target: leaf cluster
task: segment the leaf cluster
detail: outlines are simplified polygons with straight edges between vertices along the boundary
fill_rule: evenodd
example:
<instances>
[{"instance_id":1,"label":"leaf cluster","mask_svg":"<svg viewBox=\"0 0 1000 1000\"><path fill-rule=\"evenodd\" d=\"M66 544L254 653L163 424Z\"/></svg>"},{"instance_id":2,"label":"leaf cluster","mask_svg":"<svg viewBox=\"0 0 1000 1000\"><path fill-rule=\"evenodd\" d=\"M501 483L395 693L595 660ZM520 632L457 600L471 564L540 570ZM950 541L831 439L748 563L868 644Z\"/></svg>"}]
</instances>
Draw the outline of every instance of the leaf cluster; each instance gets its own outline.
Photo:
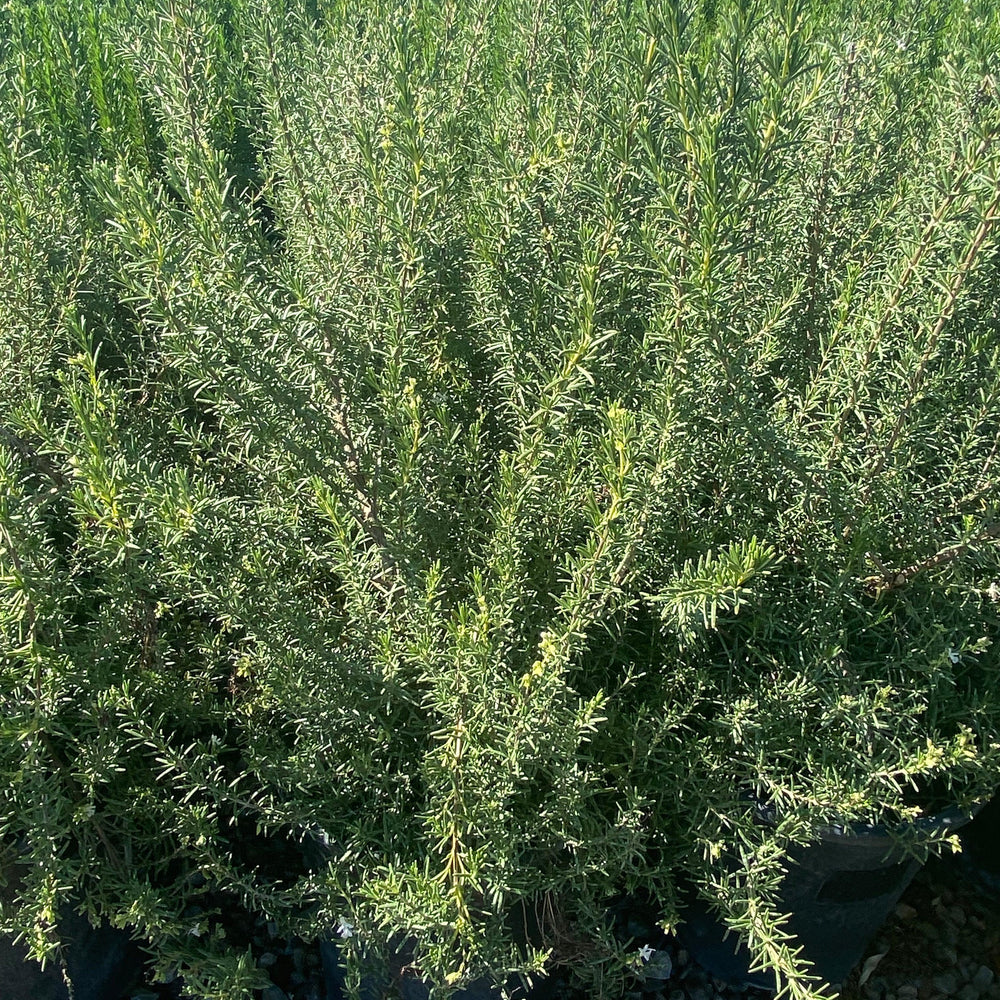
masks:
<instances>
[{"instance_id":1,"label":"leaf cluster","mask_svg":"<svg viewBox=\"0 0 1000 1000\"><path fill-rule=\"evenodd\" d=\"M787 0L700 3L504 0L197 0L9 0L0 17L0 492L0 836L30 864L23 893L1 922L40 958L58 957L58 911L68 898L138 935L164 975L179 971L199 996L236 1000L258 985L251 959L226 942L225 908L239 907L310 937L350 921L350 968L409 940L414 968L446 990L487 972L499 980L563 962L613 996L635 964L607 924L607 901L626 891L648 892L668 929L682 919L681 885L692 882L796 1000L819 988L783 930L777 893L789 850L825 823L905 819L954 803L968 807L1000 785L998 481L1000 390L998 14L986 0L866 6ZM253 840L325 846L313 867L252 861Z\"/></svg>"}]
</instances>

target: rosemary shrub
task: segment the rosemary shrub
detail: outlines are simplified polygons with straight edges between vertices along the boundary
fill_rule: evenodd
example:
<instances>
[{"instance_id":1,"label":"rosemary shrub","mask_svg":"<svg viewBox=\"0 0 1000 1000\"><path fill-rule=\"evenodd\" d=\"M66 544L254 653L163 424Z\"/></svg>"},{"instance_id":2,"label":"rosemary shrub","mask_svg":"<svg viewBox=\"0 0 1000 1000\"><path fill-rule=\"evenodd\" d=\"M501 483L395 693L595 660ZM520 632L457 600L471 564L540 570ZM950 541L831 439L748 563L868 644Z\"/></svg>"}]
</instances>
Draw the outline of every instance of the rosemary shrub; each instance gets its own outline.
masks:
<instances>
[{"instance_id":1,"label":"rosemary shrub","mask_svg":"<svg viewBox=\"0 0 1000 1000\"><path fill-rule=\"evenodd\" d=\"M774 907L786 847L830 820L903 820L950 803L968 807L1000 785L1000 685L997 680L1000 393L998 9L987 0L840 5L795 1L365 0L8 0L3 10L0 175L0 692L0 832L29 867L23 892L1 921L41 959L58 957L57 911L69 894L147 944L160 976L178 968L194 997L236 1000L260 984L251 955L231 948L207 891L309 937L349 921L348 960L412 937L417 969L446 990L486 971L498 978L569 962L599 996L619 990L641 942L616 942L604 917L608 899L640 888L656 898L666 929L680 920L679 885L693 881L795 1000L819 989ZM253 833L283 841L325 840L330 864L298 875L248 865L239 845ZM537 940L525 948L510 919L520 905L539 912ZM776 810L775 826L755 824L752 797Z\"/></svg>"}]
</instances>

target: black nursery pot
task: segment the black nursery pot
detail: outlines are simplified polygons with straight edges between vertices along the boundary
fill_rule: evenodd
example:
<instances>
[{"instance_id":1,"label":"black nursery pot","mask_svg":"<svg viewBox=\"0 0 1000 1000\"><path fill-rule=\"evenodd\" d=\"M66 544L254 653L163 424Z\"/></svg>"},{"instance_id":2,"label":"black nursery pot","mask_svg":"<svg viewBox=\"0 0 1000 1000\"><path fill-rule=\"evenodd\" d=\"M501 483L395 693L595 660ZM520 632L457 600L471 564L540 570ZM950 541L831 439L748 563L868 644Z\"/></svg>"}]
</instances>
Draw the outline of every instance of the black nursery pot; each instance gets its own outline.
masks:
<instances>
[{"instance_id":1,"label":"black nursery pot","mask_svg":"<svg viewBox=\"0 0 1000 1000\"><path fill-rule=\"evenodd\" d=\"M66 971L73 986L72 1000L111 1000L118 997L136 981L142 969L144 956L126 931L113 928L106 921L96 928L68 902L61 908L59 931L65 946ZM6 938L0 938L0 996L5 1000L70 1000L70 994L58 965L50 964L45 969L27 957L27 950L23 944L15 945ZM8 881L0 890L0 900L11 904L20 886L19 870L15 864L1 873Z\"/></svg>"},{"instance_id":2,"label":"black nursery pot","mask_svg":"<svg viewBox=\"0 0 1000 1000\"><path fill-rule=\"evenodd\" d=\"M967 876L983 893L995 898L1000 898L1000 793L997 793L961 831L962 852L960 862Z\"/></svg>"},{"instance_id":3,"label":"black nursery pot","mask_svg":"<svg viewBox=\"0 0 1000 1000\"><path fill-rule=\"evenodd\" d=\"M778 909L790 915L787 928L802 946L804 957L813 963L814 971L830 984L842 984L863 955L866 948L922 865L893 844L886 826L856 824L849 828L834 826L821 829L819 842L804 847L794 846L788 850L792 863L779 888ZM702 900L693 898L684 912L685 923L678 928L678 938L691 955L711 974L739 985L774 989L773 973L750 972L751 956L734 933L725 938L725 927ZM970 821L970 815L952 810L913 823L915 832L956 831Z\"/></svg>"}]
</instances>

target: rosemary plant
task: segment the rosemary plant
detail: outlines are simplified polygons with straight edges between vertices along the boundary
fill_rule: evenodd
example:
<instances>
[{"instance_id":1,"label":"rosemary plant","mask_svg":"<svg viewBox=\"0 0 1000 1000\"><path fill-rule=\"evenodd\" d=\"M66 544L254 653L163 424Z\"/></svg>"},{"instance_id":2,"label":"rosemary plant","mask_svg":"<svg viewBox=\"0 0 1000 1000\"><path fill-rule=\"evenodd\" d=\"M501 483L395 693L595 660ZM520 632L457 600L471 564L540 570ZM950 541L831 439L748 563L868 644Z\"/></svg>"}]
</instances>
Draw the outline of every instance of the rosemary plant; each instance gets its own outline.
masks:
<instances>
[{"instance_id":1,"label":"rosemary plant","mask_svg":"<svg viewBox=\"0 0 1000 1000\"><path fill-rule=\"evenodd\" d=\"M219 898L309 937L351 926L343 947L356 977L364 957L410 939L415 969L445 991L485 972L497 978L569 963L599 996L615 996L643 943L616 941L604 917L609 898L642 888L656 898L667 930L683 918L678 887L694 883L795 1000L820 990L774 904L786 850L831 820L902 821L949 803L969 807L1000 785L998 442L1000 438L998 9L987 0L840 5L796 0L560 0L8 0L1 15L0 280L0 835L30 866L23 893L0 922L40 959L59 958L58 911L70 894L93 916L133 929L164 976L179 970L192 996L236 1000L261 984L251 956L226 942ZM327 844L326 867L298 873L250 867L240 846L250 836ZM538 917L526 943L511 916L526 908ZM754 798L774 810L773 826L754 822Z\"/></svg>"}]
</instances>

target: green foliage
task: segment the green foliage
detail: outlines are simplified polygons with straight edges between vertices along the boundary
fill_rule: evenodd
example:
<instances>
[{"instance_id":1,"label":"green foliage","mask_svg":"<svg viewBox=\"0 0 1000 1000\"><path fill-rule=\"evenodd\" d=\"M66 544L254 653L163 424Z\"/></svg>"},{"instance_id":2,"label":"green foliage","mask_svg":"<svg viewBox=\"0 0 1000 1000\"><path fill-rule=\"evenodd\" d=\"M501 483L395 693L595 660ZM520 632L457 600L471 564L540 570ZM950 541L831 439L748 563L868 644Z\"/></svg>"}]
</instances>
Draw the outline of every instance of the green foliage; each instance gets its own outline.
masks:
<instances>
[{"instance_id":1,"label":"green foliage","mask_svg":"<svg viewBox=\"0 0 1000 1000\"><path fill-rule=\"evenodd\" d=\"M1000 437L998 12L987 1L855 5L787 0L678 3L190 0L8 2L0 18L0 379L0 836L31 865L23 893L0 920L41 958L58 956L57 907L70 894L146 943L162 976L176 968L199 997L244 998L257 982L250 957L226 942L223 909L240 907L308 937L351 922L351 969L395 940L416 939L415 967L445 989L487 971L498 978L563 962L611 997L634 968L634 950L613 940L604 907L619 892L649 890L673 927L681 880L692 880L795 999L818 987L782 930L774 895L787 849L830 820L901 820L952 802L966 807L1000 785L998 441ZM253 839L328 845L316 870L250 862ZM538 935L525 947L511 914L538 912ZM775 809L774 826L756 825L749 792Z\"/></svg>"},{"instance_id":2,"label":"green foliage","mask_svg":"<svg viewBox=\"0 0 1000 1000\"><path fill-rule=\"evenodd\" d=\"M748 540L730 544L726 550L716 554L710 550L699 557L696 564L690 560L685 563L679 574L665 585L661 594L650 598L653 603L663 603L662 616L666 621L673 618L688 640L695 638L689 625L700 616L704 628L717 629L719 609L738 613L749 595L748 583L756 576L767 574L779 559L771 546L761 546L756 537Z\"/></svg>"}]
</instances>

